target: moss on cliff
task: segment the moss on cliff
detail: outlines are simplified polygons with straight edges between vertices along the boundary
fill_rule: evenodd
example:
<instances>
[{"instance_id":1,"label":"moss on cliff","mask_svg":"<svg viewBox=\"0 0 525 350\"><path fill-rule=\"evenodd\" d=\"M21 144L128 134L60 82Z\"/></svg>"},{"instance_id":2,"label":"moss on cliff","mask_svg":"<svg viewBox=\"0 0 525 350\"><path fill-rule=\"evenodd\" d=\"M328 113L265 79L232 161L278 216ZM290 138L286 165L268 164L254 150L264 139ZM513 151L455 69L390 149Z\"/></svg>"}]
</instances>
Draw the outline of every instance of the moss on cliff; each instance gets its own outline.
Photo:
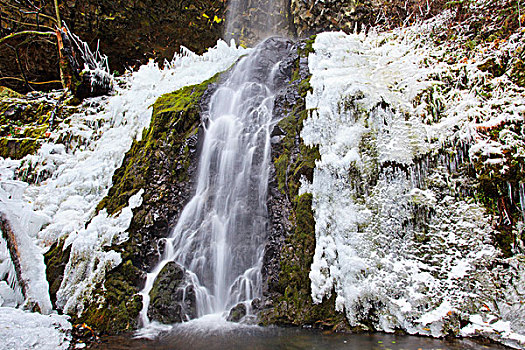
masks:
<instances>
[{"instance_id":1,"label":"moss on cliff","mask_svg":"<svg viewBox=\"0 0 525 350\"><path fill-rule=\"evenodd\" d=\"M317 305L312 302L309 273L315 249L315 221L312 209L312 195L307 193L299 195L301 177L312 181L315 161L320 159L318 148L306 146L300 136L304 121L312 111L306 110L305 103L306 93L311 90L309 74L305 74L306 66L300 64L300 58L306 58L312 50L312 43L316 37L312 37L300 46L296 65L292 75L291 87L298 93L299 97L296 101L285 103L283 109L287 115L276 125L283 136L279 143L273 147L274 164L278 190L290 207L287 211L290 213L289 220L291 229L287 233L279 254L279 271L277 281L269 287L268 296L272 307L262 311L258 317L262 325L272 324L301 326L310 325L320 328L339 330L348 328L345 316L335 310L334 296Z\"/></svg>"},{"instance_id":2,"label":"moss on cliff","mask_svg":"<svg viewBox=\"0 0 525 350\"><path fill-rule=\"evenodd\" d=\"M15 91L3 86L0 86L0 99L9 98L19 98L23 96Z\"/></svg>"},{"instance_id":3,"label":"moss on cliff","mask_svg":"<svg viewBox=\"0 0 525 350\"><path fill-rule=\"evenodd\" d=\"M40 142L35 139L20 139L4 138L0 138L0 157L13 159L17 160L21 159L27 155L34 154L38 150L40 146Z\"/></svg>"},{"instance_id":4,"label":"moss on cliff","mask_svg":"<svg viewBox=\"0 0 525 350\"><path fill-rule=\"evenodd\" d=\"M188 155L189 149L185 143L187 139L197 134L200 120L200 112L199 103L209 84L217 80L218 74L209 80L199 85L185 87L177 91L163 95L153 104L153 113L150 127L143 132L142 139L134 142L122 166L116 170L113 176L113 185L108 194L97 206L97 211L105 208L109 214L114 214L127 205L129 198L141 189L145 188L157 166L159 158L177 148L182 152L181 157L172 164L169 174L180 181L188 181L188 176L184 170L188 168ZM148 200L151 194L145 193L144 200Z\"/></svg>"},{"instance_id":5,"label":"moss on cliff","mask_svg":"<svg viewBox=\"0 0 525 350\"><path fill-rule=\"evenodd\" d=\"M87 309L80 318L73 316L73 322L78 323L85 323L97 332L111 334L134 330L138 327L138 315L142 307L142 297L136 293L140 290L136 287L140 283L141 271L136 268L129 259L110 272L107 277L104 283L95 289L100 292L93 298L99 302L90 303Z\"/></svg>"},{"instance_id":6,"label":"moss on cliff","mask_svg":"<svg viewBox=\"0 0 525 350\"><path fill-rule=\"evenodd\" d=\"M98 333L115 334L136 329L138 325L138 316L142 306L142 298L138 293L142 287L146 271L158 258L158 239L166 236L173 219L181 208L189 192L189 180L196 161L197 136L200 125L201 101L209 86L218 79L218 75L201 84L185 87L177 91L163 95L155 102L150 126L144 130L141 140L134 142L126 155L120 168L116 170L113 176L113 185L108 194L98 205L97 210L106 209L110 215L118 213L122 208L128 205L129 198L140 190L144 189L142 205L134 210L134 215L128 230L129 239L121 245L108 248L120 252L123 263L107 273L104 282L95 288L96 292L85 304L85 310L81 316L71 315L74 323L85 323ZM68 261L67 255L57 248L48 253L47 259L57 265ZM62 277L59 273L51 272L49 283L53 286L61 283Z\"/></svg>"},{"instance_id":7,"label":"moss on cliff","mask_svg":"<svg viewBox=\"0 0 525 350\"><path fill-rule=\"evenodd\" d=\"M54 307L56 307L56 294L60 287L60 285L64 275L65 268L69 259L71 249L71 245L64 250L64 241L63 240L53 244L48 251L48 252L44 254L44 260L46 267L46 277L49 282L49 292L51 301Z\"/></svg>"},{"instance_id":8,"label":"moss on cliff","mask_svg":"<svg viewBox=\"0 0 525 350\"><path fill-rule=\"evenodd\" d=\"M77 108L64 106L58 103L53 99L52 95L43 95L38 98L32 96L28 97L17 94L13 91L3 88L0 92L0 157L15 159L20 159L30 154L34 154L40 147L43 141L50 136L51 127L50 122L52 114L56 122L60 122L63 118L75 112Z\"/></svg>"}]
</instances>

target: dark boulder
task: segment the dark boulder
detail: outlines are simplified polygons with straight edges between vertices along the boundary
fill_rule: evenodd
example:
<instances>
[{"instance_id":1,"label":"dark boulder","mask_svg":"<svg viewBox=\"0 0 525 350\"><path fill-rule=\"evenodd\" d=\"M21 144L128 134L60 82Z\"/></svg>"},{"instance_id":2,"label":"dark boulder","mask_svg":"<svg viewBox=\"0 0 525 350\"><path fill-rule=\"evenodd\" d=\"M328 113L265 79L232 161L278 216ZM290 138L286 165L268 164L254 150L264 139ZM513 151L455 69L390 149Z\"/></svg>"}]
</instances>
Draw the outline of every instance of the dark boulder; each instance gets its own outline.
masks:
<instances>
[{"instance_id":1,"label":"dark boulder","mask_svg":"<svg viewBox=\"0 0 525 350\"><path fill-rule=\"evenodd\" d=\"M175 262L170 262L163 267L156 280L150 293L151 298L147 316L152 320L167 324L175 323L179 323L186 320L196 318L197 314L196 309L196 297L194 287L189 281L189 277L184 268Z\"/></svg>"},{"instance_id":2,"label":"dark boulder","mask_svg":"<svg viewBox=\"0 0 525 350\"><path fill-rule=\"evenodd\" d=\"M246 316L247 312L247 309L245 304L243 303L239 303L231 309L227 318L227 321L232 322L239 322L242 318Z\"/></svg>"}]
</instances>

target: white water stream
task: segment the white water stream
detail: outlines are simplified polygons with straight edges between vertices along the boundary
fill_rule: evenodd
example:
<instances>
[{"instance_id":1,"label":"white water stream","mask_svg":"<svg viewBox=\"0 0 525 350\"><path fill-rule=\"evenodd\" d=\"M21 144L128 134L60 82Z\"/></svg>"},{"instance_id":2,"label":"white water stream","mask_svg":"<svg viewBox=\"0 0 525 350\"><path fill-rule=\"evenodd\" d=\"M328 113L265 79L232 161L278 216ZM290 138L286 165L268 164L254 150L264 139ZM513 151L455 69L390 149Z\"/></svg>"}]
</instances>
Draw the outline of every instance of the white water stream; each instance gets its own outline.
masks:
<instances>
[{"instance_id":1,"label":"white water stream","mask_svg":"<svg viewBox=\"0 0 525 350\"><path fill-rule=\"evenodd\" d=\"M279 52L290 47L289 42L282 39L271 38L260 44L251 55L242 59L235 67L228 78L211 97L208 114L205 118L205 130L199 165L195 195L184 208L178 222L166 241L164 253L158 265L148 274L145 287L141 293L144 301L140 317L144 326L149 325L148 310L150 302L150 292L159 273L168 262L174 261L185 268L195 291L198 316L226 311L240 302L246 302L249 310L249 301L260 296L262 283L261 270L268 219L266 206L270 156L270 134L273 123L274 81L279 70Z\"/></svg>"}]
</instances>

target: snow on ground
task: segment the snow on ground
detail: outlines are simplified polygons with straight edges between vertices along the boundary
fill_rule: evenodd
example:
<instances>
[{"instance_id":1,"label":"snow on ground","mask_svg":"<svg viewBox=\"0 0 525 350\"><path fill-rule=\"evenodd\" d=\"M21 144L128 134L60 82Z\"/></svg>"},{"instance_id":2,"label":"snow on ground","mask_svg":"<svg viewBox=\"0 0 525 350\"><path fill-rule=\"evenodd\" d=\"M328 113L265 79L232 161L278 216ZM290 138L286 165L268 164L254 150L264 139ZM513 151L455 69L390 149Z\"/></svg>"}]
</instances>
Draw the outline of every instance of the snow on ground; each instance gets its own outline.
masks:
<instances>
[{"instance_id":1,"label":"snow on ground","mask_svg":"<svg viewBox=\"0 0 525 350\"><path fill-rule=\"evenodd\" d=\"M4 307L0 307L0 348L7 350L26 350L30 349L41 350L65 350L69 348L71 337L71 331L72 327L68 320L68 316L60 316L55 314L49 315L43 315L36 313L25 312L19 309Z\"/></svg>"},{"instance_id":2,"label":"snow on ground","mask_svg":"<svg viewBox=\"0 0 525 350\"><path fill-rule=\"evenodd\" d=\"M51 310L42 253L53 243L66 238L66 246L72 245L72 257L66 268L63 284L57 294L59 304L70 312L81 311L83 302L88 300L96 282L103 280L106 270L115 266L120 262L120 254L113 252L105 252L104 247L127 239L125 232L131 220L131 209L141 204L141 193L132 197L128 206L114 217L110 217L103 211L94 216L96 206L111 187L112 174L121 164L125 154L135 139L140 139L143 129L149 125L152 111L151 106L159 96L186 86L203 82L219 72L227 69L242 55L250 51L219 41L216 47L200 56L185 49L162 69L153 61L122 79L113 96L91 99L84 102L83 112L72 116L50 135L50 142L43 145L36 155L28 156L19 161L0 158L0 212L8 218L20 246L23 274L29 285L29 299L38 300L41 311L48 314ZM33 179L31 186L22 180ZM2 290L2 298L10 293ZM13 318L13 327L18 320Z\"/></svg>"},{"instance_id":3,"label":"snow on ground","mask_svg":"<svg viewBox=\"0 0 525 350\"><path fill-rule=\"evenodd\" d=\"M379 34L372 32L367 35L347 35L343 33L323 33L317 36L309 60L313 92L307 96L306 107L313 110L301 134L307 145L319 145L321 159L317 162L312 183L303 182L302 191L312 193L316 225L316 249L310 275L313 301L318 302L336 292L336 308L345 312L351 325L372 324L375 329L390 332L400 328L408 332L435 336L482 333L512 346L523 346L525 311L521 303L523 271L519 256L507 262L515 265L514 272L492 270L500 254L493 246L491 219L475 201L455 191L466 180L457 174L462 162L470 157L458 147L449 148L452 156L442 155L440 150L448 145L472 144L471 159L480 153L491 153L502 157L503 152L516 138L492 145L477 132L485 124L523 118L525 100L519 89L507 89L510 83L503 78L489 82L494 89L489 100L475 92L476 82L489 77L478 69L475 60L446 65L443 56L451 54L440 47L433 46L428 39L433 28L441 26L450 14L445 14L422 25ZM448 75L455 79L458 71L464 72L472 86L451 88L443 82ZM469 319L469 315L482 315L462 330L459 319ZM441 107L435 118L431 115L429 105Z\"/></svg>"}]
</instances>

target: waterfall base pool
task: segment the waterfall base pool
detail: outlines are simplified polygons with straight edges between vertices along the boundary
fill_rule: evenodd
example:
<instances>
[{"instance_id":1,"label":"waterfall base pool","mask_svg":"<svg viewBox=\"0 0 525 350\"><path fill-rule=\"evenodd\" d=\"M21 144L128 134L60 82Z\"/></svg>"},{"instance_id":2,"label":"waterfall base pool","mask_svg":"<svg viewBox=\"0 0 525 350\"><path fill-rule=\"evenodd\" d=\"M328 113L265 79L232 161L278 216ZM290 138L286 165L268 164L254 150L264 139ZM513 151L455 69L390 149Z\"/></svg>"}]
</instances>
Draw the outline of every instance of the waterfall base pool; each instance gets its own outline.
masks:
<instances>
[{"instance_id":1,"label":"waterfall base pool","mask_svg":"<svg viewBox=\"0 0 525 350\"><path fill-rule=\"evenodd\" d=\"M313 329L249 326L227 322L213 314L207 317L171 327L171 329L163 331L151 339L134 337L134 335L122 335L102 338L99 343L91 345L88 349L121 350L213 350L297 350L302 349L329 350L362 350L371 349L384 350L388 349L427 350L439 350L508 349L498 344L483 343L469 339L436 339L428 337L375 333L371 334L363 333L335 333Z\"/></svg>"}]
</instances>

